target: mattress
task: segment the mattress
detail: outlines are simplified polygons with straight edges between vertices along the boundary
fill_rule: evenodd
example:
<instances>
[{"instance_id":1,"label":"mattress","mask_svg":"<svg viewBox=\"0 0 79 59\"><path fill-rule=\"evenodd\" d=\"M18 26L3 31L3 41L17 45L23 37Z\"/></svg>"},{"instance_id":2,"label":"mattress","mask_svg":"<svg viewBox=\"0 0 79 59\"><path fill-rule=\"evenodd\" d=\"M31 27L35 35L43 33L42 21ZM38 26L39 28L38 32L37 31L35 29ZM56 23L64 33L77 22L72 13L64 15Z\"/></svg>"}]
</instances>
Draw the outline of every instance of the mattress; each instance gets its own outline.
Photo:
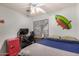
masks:
<instances>
[{"instance_id":1,"label":"mattress","mask_svg":"<svg viewBox=\"0 0 79 59\"><path fill-rule=\"evenodd\" d=\"M35 43L25 48L20 51L19 55L24 56L79 56L79 54L67 51L59 49L52 47L51 47L37 43Z\"/></svg>"},{"instance_id":2,"label":"mattress","mask_svg":"<svg viewBox=\"0 0 79 59\"><path fill-rule=\"evenodd\" d=\"M44 39L38 42L40 44L54 48L55 48L67 51L75 53L78 53L79 55L79 42L69 41L62 40L58 40L46 38L47 39Z\"/></svg>"}]
</instances>

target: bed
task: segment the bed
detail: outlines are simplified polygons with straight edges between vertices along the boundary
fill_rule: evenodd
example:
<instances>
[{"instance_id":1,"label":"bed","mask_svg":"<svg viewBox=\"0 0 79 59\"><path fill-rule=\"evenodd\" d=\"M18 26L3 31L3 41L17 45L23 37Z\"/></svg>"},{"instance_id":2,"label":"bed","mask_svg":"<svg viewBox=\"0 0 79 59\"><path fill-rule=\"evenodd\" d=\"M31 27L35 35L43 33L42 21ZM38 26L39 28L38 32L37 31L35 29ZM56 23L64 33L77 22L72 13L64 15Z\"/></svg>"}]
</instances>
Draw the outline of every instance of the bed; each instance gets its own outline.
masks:
<instances>
[{"instance_id":1,"label":"bed","mask_svg":"<svg viewBox=\"0 0 79 59\"><path fill-rule=\"evenodd\" d=\"M40 40L40 41L29 46L21 50L21 53L20 51L19 55L26 56L79 56L79 43L77 42L70 41L60 40L54 39L46 38L42 40Z\"/></svg>"}]
</instances>

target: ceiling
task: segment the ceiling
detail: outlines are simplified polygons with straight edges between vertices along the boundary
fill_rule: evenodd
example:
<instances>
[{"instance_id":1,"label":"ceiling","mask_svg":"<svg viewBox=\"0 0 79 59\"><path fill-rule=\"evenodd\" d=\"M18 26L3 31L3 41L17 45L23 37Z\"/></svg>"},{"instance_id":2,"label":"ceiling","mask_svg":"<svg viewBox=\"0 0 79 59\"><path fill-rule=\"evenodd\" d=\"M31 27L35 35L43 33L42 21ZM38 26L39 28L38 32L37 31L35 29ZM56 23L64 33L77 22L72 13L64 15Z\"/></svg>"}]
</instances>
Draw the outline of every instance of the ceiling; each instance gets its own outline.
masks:
<instances>
[{"instance_id":1,"label":"ceiling","mask_svg":"<svg viewBox=\"0 0 79 59\"><path fill-rule=\"evenodd\" d=\"M30 15L30 13L25 10L28 10L30 8L27 6L30 6L30 3L4 3L0 4L1 5L6 6L4 7L10 8L25 15L35 16L40 15L42 15L42 13L41 13L34 15ZM53 12L57 11L57 10L65 8L76 4L74 3L43 3L45 4L38 7L40 7L46 11L46 13Z\"/></svg>"}]
</instances>

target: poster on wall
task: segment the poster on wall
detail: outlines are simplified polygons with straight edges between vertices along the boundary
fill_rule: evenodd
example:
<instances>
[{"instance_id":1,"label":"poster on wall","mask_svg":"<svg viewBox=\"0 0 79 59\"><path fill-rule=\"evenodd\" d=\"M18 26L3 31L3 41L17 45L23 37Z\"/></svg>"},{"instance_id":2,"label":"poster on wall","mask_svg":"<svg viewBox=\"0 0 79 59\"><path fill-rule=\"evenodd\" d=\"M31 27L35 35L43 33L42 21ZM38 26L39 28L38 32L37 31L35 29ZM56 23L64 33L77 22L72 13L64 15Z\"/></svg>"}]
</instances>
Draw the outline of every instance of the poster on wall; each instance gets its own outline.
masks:
<instances>
[{"instance_id":1,"label":"poster on wall","mask_svg":"<svg viewBox=\"0 0 79 59\"><path fill-rule=\"evenodd\" d=\"M45 36L43 37L48 37L49 33L48 20L49 19L43 19L45 20L34 21L33 24L33 29L35 33L35 36L40 37Z\"/></svg>"}]
</instances>

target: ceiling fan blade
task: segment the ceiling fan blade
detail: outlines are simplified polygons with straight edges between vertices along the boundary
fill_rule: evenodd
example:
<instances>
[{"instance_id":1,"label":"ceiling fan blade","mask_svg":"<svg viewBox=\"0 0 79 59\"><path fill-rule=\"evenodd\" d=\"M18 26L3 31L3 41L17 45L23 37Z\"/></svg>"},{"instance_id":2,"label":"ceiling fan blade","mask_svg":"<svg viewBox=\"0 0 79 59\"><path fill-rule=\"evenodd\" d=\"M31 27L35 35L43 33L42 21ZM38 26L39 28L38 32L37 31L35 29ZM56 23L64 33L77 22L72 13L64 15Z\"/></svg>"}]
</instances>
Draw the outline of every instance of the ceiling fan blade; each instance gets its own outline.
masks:
<instances>
[{"instance_id":1,"label":"ceiling fan blade","mask_svg":"<svg viewBox=\"0 0 79 59\"><path fill-rule=\"evenodd\" d=\"M30 10L31 8L31 12L29 13L34 14L35 14L36 10L35 12L35 7L31 6Z\"/></svg>"},{"instance_id":2,"label":"ceiling fan blade","mask_svg":"<svg viewBox=\"0 0 79 59\"><path fill-rule=\"evenodd\" d=\"M41 6L45 4L30 4L30 14L32 15L40 13L46 13L43 9L38 6Z\"/></svg>"},{"instance_id":3,"label":"ceiling fan blade","mask_svg":"<svg viewBox=\"0 0 79 59\"><path fill-rule=\"evenodd\" d=\"M38 12L46 13L44 9L43 11L43 9L39 7L35 9L38 9L36 10L38 14Z\"/></svg>"},{"instance_id":4,"label":"ceiling fan blade","mask_svg":"<svg viewBox=\"0 0 79 59\"><path fill-rule=\"evenodd\" d=\"M39 7L45 5L45 3L38 3L39 4L35 5Z\"/></svg>"}]
</instances>

